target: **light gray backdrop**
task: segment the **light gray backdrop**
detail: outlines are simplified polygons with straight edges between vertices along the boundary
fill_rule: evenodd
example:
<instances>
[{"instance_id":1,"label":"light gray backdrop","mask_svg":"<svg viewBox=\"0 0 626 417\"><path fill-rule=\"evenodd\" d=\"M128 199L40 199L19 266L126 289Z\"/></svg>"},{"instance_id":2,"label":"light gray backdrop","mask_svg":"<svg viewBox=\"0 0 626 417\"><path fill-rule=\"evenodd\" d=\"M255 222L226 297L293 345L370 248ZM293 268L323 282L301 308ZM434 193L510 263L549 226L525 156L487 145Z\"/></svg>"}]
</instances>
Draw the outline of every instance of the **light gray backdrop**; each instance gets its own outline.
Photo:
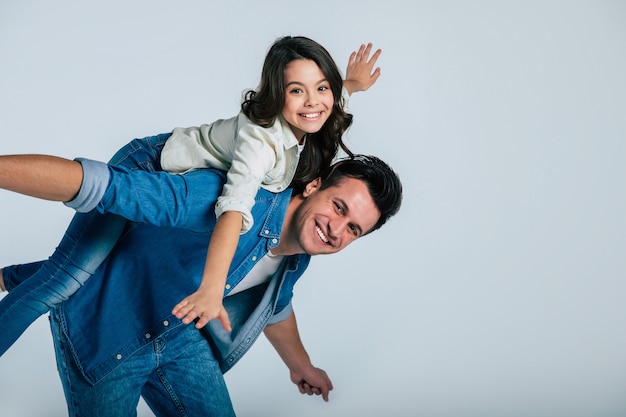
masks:
<instances>
[{"instance_id":1,"label":"light gray backdrop","mask_svg":"<svg viewBox=\"0 0 626 417\"><path fill-rule=\"evenodd\" d=\"M327 370L335 384L330 403L300 395L290 381L287 369L263 338L226 378L240 416L614 417L626 415L626 266L625 261L626 3L622 1L339 1L118 1L99 2L19 0L0 3L0 153L43 153L106 160L128 140L235 115L244 89L256 87L267 48L279 35L307 35L326 46L344 71L349 53L368 40L383 49L381 79L370 91L353 96L354 127L348 133L349 144L358 152L379 155L397 169L405 184L403 211L380 231L335 256L317 258L297 289L294 302L303 337L315 364ZM66 414L46 317L39 319L0 361L0 415L61 417ZM73 213L62 205L0 192L0 265L43 259L51 253ZM144 404L138 414L151 416Z\"/></svg>"}]
</instances>

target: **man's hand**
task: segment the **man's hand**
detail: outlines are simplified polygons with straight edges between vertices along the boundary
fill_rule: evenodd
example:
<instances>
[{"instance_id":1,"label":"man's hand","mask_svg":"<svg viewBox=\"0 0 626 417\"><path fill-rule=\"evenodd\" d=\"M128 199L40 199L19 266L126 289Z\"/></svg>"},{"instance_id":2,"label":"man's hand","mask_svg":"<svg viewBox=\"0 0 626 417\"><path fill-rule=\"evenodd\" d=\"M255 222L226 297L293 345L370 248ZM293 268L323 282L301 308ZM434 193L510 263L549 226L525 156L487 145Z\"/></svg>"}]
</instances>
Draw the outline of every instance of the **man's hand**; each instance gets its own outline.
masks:
<instances>
[{"instance_id":1,"label":"man's hand","mask_svg":"<svg viewBox=\"0 0 626 417\"><path fill-rule=\"evenodd\" d=\"M331 381L324 370L310 366L310 368L305 371L306 375L301 375L292 371L290 372L290 376L293 383L297 385L300 393L311 395L322 395L324 401L328 402L329 398L329 392L334 388Z\"/></svg>"},{"instance_id":2,"label":"man's hand","mask_svg":"<svg viewBox=\"0 0 626 417\"><path fill-rule=\"evenodd\" d=\"M290 377L293 383L297 385L299 390L302 394L315 395L322 395L323 401L328 401L329 392L334 388L325 371L313 366L299 336L295 315L293 310L288 318L280 322L266 326L264 330L266 336L270 342L274 347L290 371Z\"/></svg>"},{"instance_id":3,"label":"man's hand","mask_svg":"<svg viewBox=\"0 0 626 417\"><path fill-rule=\"evenodd\" d=\"M215 319L219 320L225 330L229 332L232 330L228 314L223 306L222 301L221 294L217 293L215 296L211 296L209 292L201 288L184 299L173 308L172 312L177 318L182 319L183 324L188 324L197 318L195 327L199 329L205 326L210 320Z\"/></svg>"},{"instance_id":4,"label":"man's hand","mask_svg":"<svg viewBox=\"0 0 626 417\"><path fill-rule=\"evenodd\" d=\"M359 91L365 91L371 87L377 80L380 75L381 71L379 67L372 71L373 67L383 50L379 49L369 58L372 48L372 42L366 45L361 45L358 51L354 52L350 55L346 72L346 78L344 81L344 86L350 95Z\"/></svg>"}]
</instances>

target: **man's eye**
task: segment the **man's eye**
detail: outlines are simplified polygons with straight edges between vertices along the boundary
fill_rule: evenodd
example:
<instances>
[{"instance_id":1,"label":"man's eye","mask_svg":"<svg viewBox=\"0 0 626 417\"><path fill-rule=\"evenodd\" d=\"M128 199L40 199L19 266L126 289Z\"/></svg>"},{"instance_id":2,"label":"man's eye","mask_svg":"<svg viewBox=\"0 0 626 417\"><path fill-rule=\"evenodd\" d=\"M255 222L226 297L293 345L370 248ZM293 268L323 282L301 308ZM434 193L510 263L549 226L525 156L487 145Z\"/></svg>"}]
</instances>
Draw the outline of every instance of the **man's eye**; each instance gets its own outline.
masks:
<instances>
[{"instance_id":1,"label":"man's eye","mask_svg":"<svg viewBox=\"0 0 626 417\"><path fill-rule=\"evenodd\" d=\"M343 207L337 203L334 203L336 210L340 212L343 212Z\"/></svg>"},{"instance_id":2,"label":"man's eye","mask_svg":"<svg viewBox=\"0 0 626 417\"><path fill-rule=\"evenodd\" d=\"M350 232L353 234L351 235L358 236L358 232L357 228L353 225L351 225L353 224L349 225Z\"/></svg>"}]
</instances>

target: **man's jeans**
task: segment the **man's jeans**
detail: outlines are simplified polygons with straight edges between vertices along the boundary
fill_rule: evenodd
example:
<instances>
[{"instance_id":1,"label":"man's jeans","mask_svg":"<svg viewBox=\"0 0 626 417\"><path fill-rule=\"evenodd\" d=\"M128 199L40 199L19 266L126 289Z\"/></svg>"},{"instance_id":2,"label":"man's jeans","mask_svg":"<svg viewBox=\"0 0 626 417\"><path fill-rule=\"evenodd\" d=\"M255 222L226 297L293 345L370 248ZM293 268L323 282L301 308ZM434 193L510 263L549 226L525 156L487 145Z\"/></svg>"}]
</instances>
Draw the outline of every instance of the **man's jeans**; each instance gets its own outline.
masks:
<instances>
[{"instance_id":1,"label":"man's jeans","mask_svg":"<svg viewBox=\"0 0 626 417\"><path fill-rule=\"evenodd\" d=\"M125 417L135 416L140 394L157 417L193 416L214 417L231 416L235 415L225 382L218 363L214 357L208 342L193 325L179 325L162 335L127 358L109 374L93 386L84 380L74 361L55 308L51 313L51 325L55 347L58 369L65 392L70 417L96 416L101 417Z\"/></svg>"}]
</instances>

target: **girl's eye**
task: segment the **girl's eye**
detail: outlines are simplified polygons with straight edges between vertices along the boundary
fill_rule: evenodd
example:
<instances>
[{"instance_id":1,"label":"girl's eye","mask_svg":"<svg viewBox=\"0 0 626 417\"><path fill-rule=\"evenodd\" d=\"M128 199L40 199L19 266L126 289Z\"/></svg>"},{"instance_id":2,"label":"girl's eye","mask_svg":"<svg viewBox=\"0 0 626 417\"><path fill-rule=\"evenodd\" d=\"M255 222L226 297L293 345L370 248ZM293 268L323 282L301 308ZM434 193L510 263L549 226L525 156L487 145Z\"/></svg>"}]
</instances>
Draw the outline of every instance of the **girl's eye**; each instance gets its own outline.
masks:
<instances>
[{"instance_id":1,"label":"girl's eye","mask_svg":"<svg viewBox=\"0 0 626 417\"><path fill-rule=\"evenodd\" d=\"M317 89L320 91L328 91L329 89L329 87L327 86L321 86Z\"/></svg>"},{"instance_id":2,"label":"girl's eye","mask_svg":"<svg viewBox=\"0 0 626 417\"><path fill-rule=\"evenodd\" d=\"M302 90L298 88L294 89L293 89L289 92L296 94L302 93Z\"/></svg>"}]
</instances>

